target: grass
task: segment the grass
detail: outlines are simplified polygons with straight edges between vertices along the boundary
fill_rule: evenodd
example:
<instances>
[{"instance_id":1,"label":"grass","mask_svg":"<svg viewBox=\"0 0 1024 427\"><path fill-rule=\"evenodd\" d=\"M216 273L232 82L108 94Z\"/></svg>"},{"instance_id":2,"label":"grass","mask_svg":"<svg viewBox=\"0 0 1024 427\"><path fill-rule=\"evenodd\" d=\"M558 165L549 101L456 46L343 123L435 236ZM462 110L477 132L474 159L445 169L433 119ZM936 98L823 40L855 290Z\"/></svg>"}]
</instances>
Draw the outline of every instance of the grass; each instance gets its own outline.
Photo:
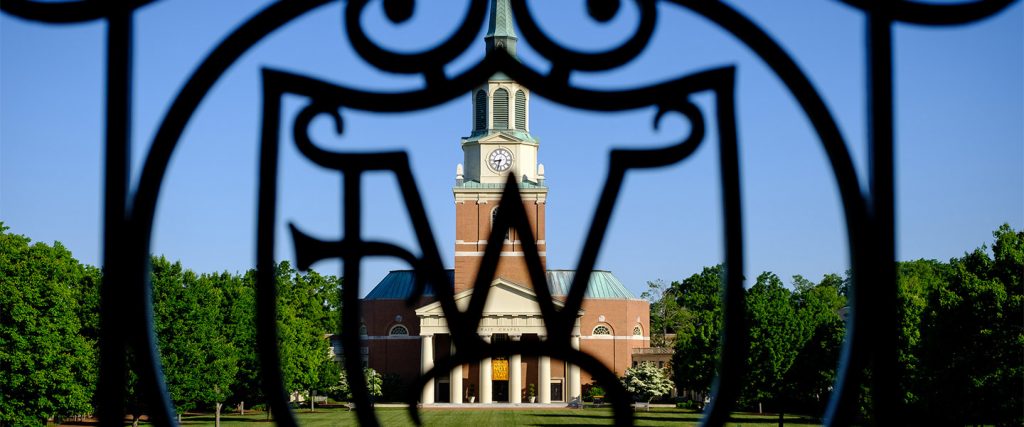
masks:
<instances>
[{"instance_id":1,"label":"grass","mask_svg":"<svg viewBox=\"0 0 1024 427\"><path fill-rule=\"evenodd\" d=\"M578 410L565 409L426 409L419 410L425 426L468 426L477 427L519 425L528 426L598 425L612 425L611 410L606 408ZM698 424L702 414L691 410L668 408L652 408L651 412L638 412L634 414L634 426L686 426ZM301 410L295 411L301 426L358 426L355 413L342 409L320 409L312 413ZM375 412L382 426L414 426L406 410L402 408L379 408ZM777 416L745 413L735 413L729 425L740 426L777 426ZM256 424L272 425L272 421L267 420L265 414L241 415L222 415L222 427L252 426ZM213 425L214 419L212 414L184 416L182 425ZM786 417L785 423L793 425L820 425L816 420L795 415Z\"/></svg>"}]
</instances>

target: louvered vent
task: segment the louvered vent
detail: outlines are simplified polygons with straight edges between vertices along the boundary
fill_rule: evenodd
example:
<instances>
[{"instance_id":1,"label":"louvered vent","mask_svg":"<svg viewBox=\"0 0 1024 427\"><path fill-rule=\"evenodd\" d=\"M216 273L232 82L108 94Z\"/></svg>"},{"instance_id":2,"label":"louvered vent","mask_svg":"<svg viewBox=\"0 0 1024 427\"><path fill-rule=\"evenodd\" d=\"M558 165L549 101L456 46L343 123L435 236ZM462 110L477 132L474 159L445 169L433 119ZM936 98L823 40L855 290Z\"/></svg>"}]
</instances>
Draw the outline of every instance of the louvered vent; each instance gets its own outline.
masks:
<instances>
[{"instance_id":1,"label":"louvered vent","mask_svg":"<svg viewBox=\"0 0 1024 427\"><path fill-rule=\"evenodd\" d=\"M516 92L515 101L515 111L516 117L515 121L516 129L522 130L526 130L526 97L525 93L521 90Z\"/></svg>"},{"instance_id":2,"label":"louvered vent","mask_svg":"<svg viewBox=\"0 0 1024 427\"><path fill-rule=\"evenodd\" d=\"M493 122L493 128L498 129L508 129L509 121L509 93L504 89L499 89L494 93L493 102L493 109L494 113Z\"/></svg>"},{"instance_id":3,"label":"louvered vent","mask_svg":"<svg viewBox=\"0 0 1024 427\"><path fill-rule=\"evenodd\" d=\"M485 91L481 90L476 92L475 99L474 129L478 131L486 129L486 115L487 99Z\"/></svg>"}]
</instances>

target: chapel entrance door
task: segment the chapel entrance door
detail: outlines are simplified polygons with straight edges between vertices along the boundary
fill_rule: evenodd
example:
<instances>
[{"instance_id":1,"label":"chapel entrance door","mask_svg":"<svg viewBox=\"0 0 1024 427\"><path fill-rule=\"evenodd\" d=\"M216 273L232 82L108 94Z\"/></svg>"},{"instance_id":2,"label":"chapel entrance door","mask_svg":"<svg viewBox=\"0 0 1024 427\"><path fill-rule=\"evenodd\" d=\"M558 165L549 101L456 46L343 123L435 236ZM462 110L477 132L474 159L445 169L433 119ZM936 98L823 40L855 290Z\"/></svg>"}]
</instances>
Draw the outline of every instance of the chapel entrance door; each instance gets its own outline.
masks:
<instances>
[{"instance_id":1,"label":"chapel entrance door","mask_svg":"<svg viewBox=\"0 0 1024 427\"><path fill-rule=\"evenodd\" d=\"M509 402L509 398L508 391L509 393L508 381L494 380L492 384L493 402Z\"/></svg>"},{"instance_id":2,"label":"chapel entrance door","mask_svg":"<svg viewBox=\"0 0 1024 427\"><path fill-rule=\"evenodd\" d=\"M449 381L440 380L436 388L435 403L450 403L450 387L451 385Z\"/></svg>"}]
</instances>

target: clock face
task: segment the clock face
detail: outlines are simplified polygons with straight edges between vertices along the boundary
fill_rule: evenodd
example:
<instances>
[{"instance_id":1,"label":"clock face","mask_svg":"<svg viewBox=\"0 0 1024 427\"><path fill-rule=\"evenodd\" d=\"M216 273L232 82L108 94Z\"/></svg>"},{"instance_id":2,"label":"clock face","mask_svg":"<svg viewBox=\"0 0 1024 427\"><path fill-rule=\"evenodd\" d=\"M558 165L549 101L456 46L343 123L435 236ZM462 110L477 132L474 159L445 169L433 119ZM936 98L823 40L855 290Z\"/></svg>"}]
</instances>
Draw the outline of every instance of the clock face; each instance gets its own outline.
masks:
<instances>
[{"instance_id":1,"label":"clock face","mask_svg":"<svg viewBox=\"0 0 1024 427\"><path fill-rule=\"evenodd\" d=\"M510 169L513 162L512 153L508 150L504 148L498 148L491 152L488 157L488 164L491 169L497 172L504 172Z\"/></svg>"}]
</instances>

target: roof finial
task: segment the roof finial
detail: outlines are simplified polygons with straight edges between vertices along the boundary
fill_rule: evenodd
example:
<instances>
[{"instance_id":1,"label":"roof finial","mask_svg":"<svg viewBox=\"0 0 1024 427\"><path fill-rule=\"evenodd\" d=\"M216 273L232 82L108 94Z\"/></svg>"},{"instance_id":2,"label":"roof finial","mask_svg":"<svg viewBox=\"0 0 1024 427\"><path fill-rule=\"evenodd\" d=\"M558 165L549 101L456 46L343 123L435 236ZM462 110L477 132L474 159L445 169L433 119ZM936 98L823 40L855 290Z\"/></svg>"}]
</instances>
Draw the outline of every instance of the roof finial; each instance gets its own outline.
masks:
<instances>
[{"instance_id":1,"label":"roof finial","mask_svg":"<svg viewBox=\"0 0 1024 427\"><path fill-rule=\"evenodd\" d=\"M494 49L505 49L511 56L516 57L516 47L517 37L514 30L511 7L508 0L491 0L490 15L488 30L485 39L487 53Z\"/></svg>"}]
</instances>

